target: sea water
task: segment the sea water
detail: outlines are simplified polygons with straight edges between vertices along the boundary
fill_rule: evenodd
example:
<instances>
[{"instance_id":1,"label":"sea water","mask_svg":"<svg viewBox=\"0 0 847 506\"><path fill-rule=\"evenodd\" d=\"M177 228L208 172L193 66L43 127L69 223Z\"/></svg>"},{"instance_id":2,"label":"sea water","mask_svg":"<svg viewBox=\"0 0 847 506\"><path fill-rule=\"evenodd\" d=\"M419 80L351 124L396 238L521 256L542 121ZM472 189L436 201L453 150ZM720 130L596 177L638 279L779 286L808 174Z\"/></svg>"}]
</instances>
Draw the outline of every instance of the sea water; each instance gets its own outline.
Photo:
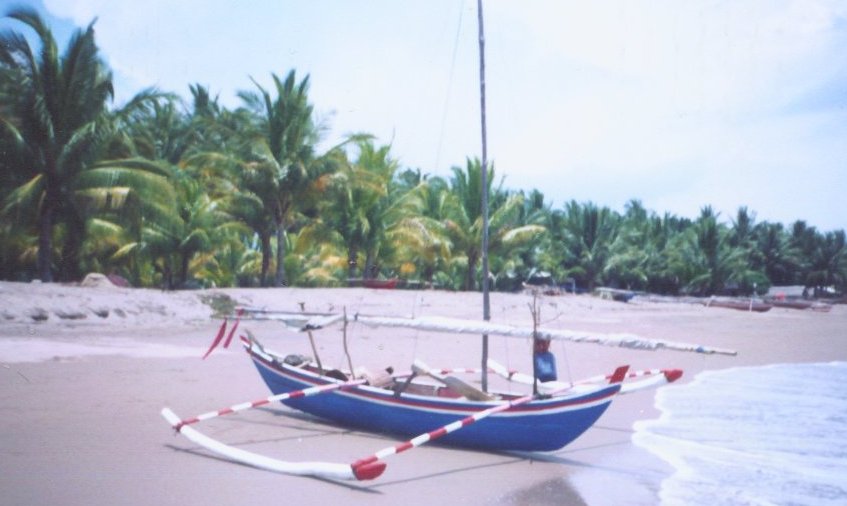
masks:
<instances>
[{"instance_id":1,"label":"sea water","mask_svg":"<svg viewBox=\"0 0 847 506\"><path fill-rule=\"evenodd\" d=\"M818 364L789 364L731 369L701 373L690 384L660 389L655 401L662 414L659 419L635 423L634 442L663 458L675 468L674 474L662 482L660 490L661 504L669 505L847 505L847 361Z\"/></svg>"}]
</instances>

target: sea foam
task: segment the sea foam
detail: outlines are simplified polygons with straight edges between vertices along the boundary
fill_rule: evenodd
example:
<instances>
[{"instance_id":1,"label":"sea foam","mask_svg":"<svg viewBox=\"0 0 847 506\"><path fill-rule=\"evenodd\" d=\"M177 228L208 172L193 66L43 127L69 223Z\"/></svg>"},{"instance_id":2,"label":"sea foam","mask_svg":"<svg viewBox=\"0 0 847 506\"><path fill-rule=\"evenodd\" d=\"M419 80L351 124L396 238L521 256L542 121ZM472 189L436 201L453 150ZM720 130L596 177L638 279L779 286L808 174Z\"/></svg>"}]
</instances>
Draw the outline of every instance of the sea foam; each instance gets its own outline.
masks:
<instances>
[{"instance_id":1,"label":"sea foam","mask_svg":"<svg viewBox=\"0 0 847 506\"><path fill-rule=\"evenodd\" d=\"M690 384L660 389L655 401L662 414L658 420L641 421L635 424L634 442L656 454L671 464L677 471L662 483L660 493L662 504L671 505L726 504L775 505L847 505L847 361L821 364L785 364L731 369L701 373Z\"/></svg>"}]
</instances>

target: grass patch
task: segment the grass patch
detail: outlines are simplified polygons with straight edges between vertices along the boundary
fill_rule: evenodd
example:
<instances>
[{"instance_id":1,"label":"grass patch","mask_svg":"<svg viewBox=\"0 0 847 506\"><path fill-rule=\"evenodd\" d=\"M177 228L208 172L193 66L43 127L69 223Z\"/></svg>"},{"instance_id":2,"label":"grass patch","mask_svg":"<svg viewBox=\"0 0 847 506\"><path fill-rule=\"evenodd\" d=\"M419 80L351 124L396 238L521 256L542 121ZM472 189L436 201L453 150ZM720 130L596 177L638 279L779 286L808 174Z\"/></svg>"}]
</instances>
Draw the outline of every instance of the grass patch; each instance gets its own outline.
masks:
<instances>
[{"instance_id":1,"label":"grass patch","mask_svg":"<svg viewBox=\"0 0 847 506\"><path fill-rule=\"evenodd\" d=\"M213 317L220 317L227 316L233 313L237 305L236 301L228 295L223 293L215 293L213 294L208 294L200 295L201 302L209 306L213 311Z\"/></svg>"}]
</instances>

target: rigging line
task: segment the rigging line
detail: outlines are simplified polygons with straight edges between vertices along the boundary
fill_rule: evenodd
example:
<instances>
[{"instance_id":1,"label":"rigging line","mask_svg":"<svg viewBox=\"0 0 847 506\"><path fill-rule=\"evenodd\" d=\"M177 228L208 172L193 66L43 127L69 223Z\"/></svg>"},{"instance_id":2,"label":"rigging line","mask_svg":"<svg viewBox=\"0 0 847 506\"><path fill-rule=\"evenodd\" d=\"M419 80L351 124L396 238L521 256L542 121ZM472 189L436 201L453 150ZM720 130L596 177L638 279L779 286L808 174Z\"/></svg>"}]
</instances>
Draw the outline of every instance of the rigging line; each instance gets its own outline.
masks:
<instances>
[{"instance_id":1,"label":"rigging line","mask_svg":"<svg viewBox=\"0 0 847 506\"><path fill-rule=\"evenodd\" d=\"M453 50L448 80L448 84L445 96L438 142L437 146L435 163L433 170L437 171L439 167L442 148L446 126L447 116L447 112L449 108L450 94L452 87L458 50L459 39L461 32L464 8L465 8L464 1L460 4L459 18L454 41Z\"/></svg>"},{"instance_id":2,"label":"rigging line","mask_svg":"<svg viewBox=\"0 0 847 506\"><path fill-rule=\"evenodd\" d=\"M564 313L561 309L560 311L556 305L552 307L556 307L556 312L553 317L549 318L545 320L541 321L540 326L546 326L553 322L558 321L560 317L564 316Z\"/></svg>"},{"instance_id":3,"label":"rigging line","mask_svg":"<svg viewBox=\"0 0 847 506\"><path fill-rule=\"evenodd\" d=\"M567 342L561 341L562 354L564 361L567 377L568 383L572 386L574 385L572 372L571 371L570 363L568 357L566 346Z\"/></svg>"},{"instance_id":4,"label":"rigging line","mask_svg":"<svg viewBox=\"0 0 847 506\"><path fill-rule=\"evenodd\" d=\"M415 329L413 336L413 354L412 352L413 359L417 359L418 357L417 351L418 347L419 330ZM417 297L413 297L413 301L412 316L415 317L415 302L417 301ZM423 306L423 294L420 297L420 305Z\"/></svg>"},{"instance_id":5,"label":"rigging line","mask_svg":"<svg viewBox=\"0 0 847 506\"><path fill-rule=\"evenodd\" d=\"M507 367L511 370L516 368L512 363L509 339L500 339L504 350L503 354L505 357L505 362ZM508 382L508 386L510 394L512 391L512 382Z\"/></svg>"}]
</instances>

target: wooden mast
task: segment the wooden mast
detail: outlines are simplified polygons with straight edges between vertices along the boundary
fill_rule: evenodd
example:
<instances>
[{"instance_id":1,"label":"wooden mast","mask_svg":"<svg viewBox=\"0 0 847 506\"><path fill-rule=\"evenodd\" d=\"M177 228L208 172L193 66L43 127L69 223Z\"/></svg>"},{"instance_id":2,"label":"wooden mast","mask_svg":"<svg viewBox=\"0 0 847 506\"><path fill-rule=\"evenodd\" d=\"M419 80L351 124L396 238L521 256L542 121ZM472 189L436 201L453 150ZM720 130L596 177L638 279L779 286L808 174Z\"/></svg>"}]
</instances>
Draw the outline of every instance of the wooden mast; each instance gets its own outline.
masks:
<instances>
[{"instance_id":1,"label":"wooden mast","mask_svg":"<svg viewBox=\"0 0 847 506\"><path fill-rule=\"evenodd\" d=\"M480 59L480 99L482 152L481 169L481 209L483 230L481 251L482 262L483 320L490 321L489 273L488 249L489 237L488 194L488 172L486 126L485 75L483 12L482 0L477 0L478 10L479 49ZM488 383L487 379L488 345L488 334L482 334L482 361L481 365L482 373L482 390L487 391Z\"/></svg>"}]
</instances>

